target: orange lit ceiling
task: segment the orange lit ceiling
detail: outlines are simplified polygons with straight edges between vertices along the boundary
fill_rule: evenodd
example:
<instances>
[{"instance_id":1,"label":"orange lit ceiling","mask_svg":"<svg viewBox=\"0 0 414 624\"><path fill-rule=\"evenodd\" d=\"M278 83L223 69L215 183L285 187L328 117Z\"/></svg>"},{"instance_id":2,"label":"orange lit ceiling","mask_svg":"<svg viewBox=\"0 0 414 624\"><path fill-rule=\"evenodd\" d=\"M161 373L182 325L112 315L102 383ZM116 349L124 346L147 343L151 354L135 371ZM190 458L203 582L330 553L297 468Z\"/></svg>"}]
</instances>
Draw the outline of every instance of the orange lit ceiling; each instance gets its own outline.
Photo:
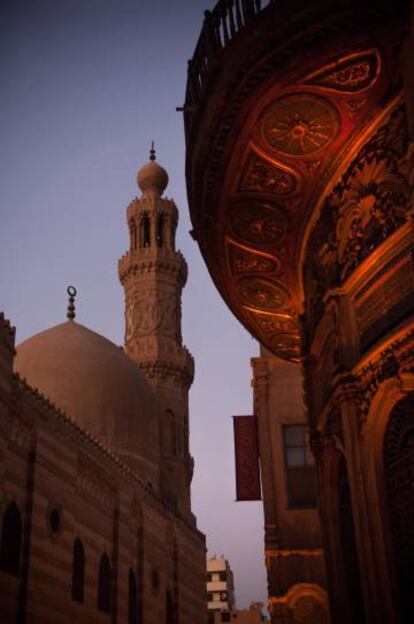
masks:
<instances>
[{"instance_id":1,"label":"orange lit ceiling","mask_svg":"<svg viewBox=\"0 0 414 624\"><path fill-rule=\"evenodd\" d=\"M272 352L284 358L296 361L300 356L299 319L303 304L302 279L302 261L304 244L324 198L332 189L344 169L372 132L384 110L398 99L399 88L398 42L386 38L375 45L362 45L361 38L356 49L337 52L328 49L314 58L299 62L282 77L262 83L232 118L230 131L220 153L221 160L214 177L205 175L201 197L190 196L192 211L195 234L214 280L228 305L251 333ZM211 167L211 160L204 155L206 170ZM203 203L203 195L212 199Z\"/></svg>"}]
</instances>

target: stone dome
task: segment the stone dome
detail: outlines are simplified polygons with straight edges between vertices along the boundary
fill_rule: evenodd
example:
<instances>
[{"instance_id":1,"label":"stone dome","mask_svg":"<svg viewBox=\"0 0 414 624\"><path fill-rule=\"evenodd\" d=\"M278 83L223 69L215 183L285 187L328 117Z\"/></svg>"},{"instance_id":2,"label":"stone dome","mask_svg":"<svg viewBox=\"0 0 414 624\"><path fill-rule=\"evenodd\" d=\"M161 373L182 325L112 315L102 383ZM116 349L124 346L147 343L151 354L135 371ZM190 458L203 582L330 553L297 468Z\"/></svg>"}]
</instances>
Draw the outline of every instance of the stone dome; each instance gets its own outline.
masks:
<instances>
[{"instance_id":1,"label":"stone dome","mask_svg":"<svg viewBox=\"0 0 414 624\"><path fill-rule=\"evenodd\" d=\"M151 156L151 160L138 171L137 178L137 184L144 195L152 195L161 196L168 184L169 179L166 170L157 163Z\"/></svg>"},{"instance_id":2,"label":"stone dome","mask_svg":"<svg viewBox=\"0 0 414 624\"><path fill-rule=\"evenodd\" d=\"M126 463L136 471L145 482L149 482L157 489L159 484L159 433L158 426L159 412L158 401L150 386L137 367L121 348L97 333L73 321L68 321L33 336L18 346L15 361L15 370L32 387L37 389L82 427L106 444Z\"/></svg>"}]
</instances>

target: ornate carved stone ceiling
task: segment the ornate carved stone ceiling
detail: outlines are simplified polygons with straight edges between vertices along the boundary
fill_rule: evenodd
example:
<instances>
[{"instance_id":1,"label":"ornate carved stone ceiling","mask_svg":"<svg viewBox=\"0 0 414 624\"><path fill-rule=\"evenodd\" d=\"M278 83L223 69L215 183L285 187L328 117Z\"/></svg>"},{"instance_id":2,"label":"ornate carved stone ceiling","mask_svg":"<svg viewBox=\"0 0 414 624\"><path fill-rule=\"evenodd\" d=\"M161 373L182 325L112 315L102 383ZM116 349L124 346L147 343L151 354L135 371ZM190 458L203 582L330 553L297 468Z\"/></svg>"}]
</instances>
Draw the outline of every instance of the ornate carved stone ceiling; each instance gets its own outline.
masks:
<instances>
[{"instance_id":1,"label":"ornate carved stone ceiling","mask_svg":"<svg viewBox=\"0 0 414 624\"><path fill-rule=\"evenodd\" d=\"M248 113L237 137L233 141L219 201L215 226L217 254L222 278L215 276L215 281L226 285L220 288L230 306L239 318L266 347L281 357L297 361L300 355L299 316L303 310L302 265L306 240L322 203L359 149L378 125L381 115L398 100L398 56L395 52L395 45L389 43L330 56L301 73L300 63L295 75L291 73L288 82L270 84L262 93Z\"/></svg>"}]
</instances>

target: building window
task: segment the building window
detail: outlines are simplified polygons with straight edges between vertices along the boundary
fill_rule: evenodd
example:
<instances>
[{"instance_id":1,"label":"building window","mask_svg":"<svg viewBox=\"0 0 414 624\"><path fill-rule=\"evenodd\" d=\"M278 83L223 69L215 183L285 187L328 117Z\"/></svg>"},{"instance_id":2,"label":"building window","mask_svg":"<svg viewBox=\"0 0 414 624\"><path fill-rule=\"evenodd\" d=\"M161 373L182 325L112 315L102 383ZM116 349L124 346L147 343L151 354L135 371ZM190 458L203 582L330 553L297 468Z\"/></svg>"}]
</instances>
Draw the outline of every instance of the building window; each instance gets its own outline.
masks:
<instances>
[{"instance_id":1,"label":"building window","mask_svg":"<svg viewBox=\"0 0 414 624\"><path fill-rule=\"evenodd\" d=\"M128 624L138 624L138 614L137 612L138 608L137 585L135 575L132 569L130 569L129 574L129 589L128 616Z\"/></svg>"},{"instance_id":2,"label":"building window","mask_svg":"<svg viewBox=\"0 0 414 624\"><path fill-rule=\"evenodd\" d=\"M84 600L84 592L85 570L85 559L84 548L81 540L78 538L74 541L73 552L72 586L72 599L83 604Z\"/></svg>"},{"instance_id":3,"label":"building window","mask_svg":"<svg viewBox=\"0 0 414 624\"><path fill-rule=\"evenodd\" d=\"M106 613L111 613L111 569L109 559L106 553L101 556L99 568L98 585L98 609Z\"/></svg>"},{"instance_id":4,"label":"building window","mask_svg":"<svg viewBox=\"0 0 414 624\"><path fill-rule=\"evenodd\" d=\"M208 602L212 602L213 600L213 593L211 592L207 592L207 600Z\"/></svg>"},{"instance_id":5,"label":"building window","mask_svg":"<svg viewBox=\"0 0 414 624\"><path fill-rule=\"evenodd\" d=\"M221 621L224 622L230 622L231 620L231 616L230 612L222 612L221 615Z\"/></svg>"},{"instance_id":6,"label":"building window","mask_svg":"<svg viewBox=\"0 0 414 624\"><path fill-rule=\"evenodd\" d=\"M164 240L164 217L163 215L159 215L157 223L157 243L159 247L163 246Z\"/></svg>"},{"instance_id":7,"label":"building window","mask_svg":"<svg viewBox=\"0 0 414 624\"><path fill-rule=\"evenodd\" d=\"M166 595L166 624L174 624L174 612L173 601L171 593L168 589Z\"/></svg>"},{"instance_id":8,"label":"building window","mask_svg":"<svg viewBox=\"0 0 414 624\"><path fill-rule=\"evenodd\" d=\"M144 214L141 219L140 224L140 243L141 247L149 247L151 243L150 236L151 232L151 228L150 219L148 215Z\"/></svg>"},{"instance_id":9,"label":"building window","mask_svg":"<svg viewBox=\"0 0 414 624\"><path fill-rule=\"evenodd\" d=\"M20 559L22 536L22 524L19 510L15 502L9 504L4 513L2 525L0 552L0 569L15 576L19 576L20 566Z\"/></svg>"},{"instance_id":10,"label":"building window","mask_svg":"<svg viewBox=\"0 0 414 624\"><path fill-rule=\"evenodd\" d=\"M61 527L61 514L58 508L53 508L49 511L48 518L48 524L49 528L53 535L57 535L60 531Z\"/></svg>"},{"instance_id":11,"label":"building window","mask_svg":"<svg viewBox=\"0 0 414 624\"><path fill-rule=\"evenodd\" d=\"M225 572L221 572L220 571L219 576L220 581L227 581L227 573Z\"/></svg>"},{"instance_id":12,"label":"building window","mask_svg":"<svg viewBox=\"0 0 414 624\"><path fill-rule=\"evenodd\" d=\"M288 503L289 508L316 508L316 482L314 460L307 443L306 436L307 428L303 425L291 425L283 427L283 433L285 457L287 489Z\"/></svg>"}]
</instances>

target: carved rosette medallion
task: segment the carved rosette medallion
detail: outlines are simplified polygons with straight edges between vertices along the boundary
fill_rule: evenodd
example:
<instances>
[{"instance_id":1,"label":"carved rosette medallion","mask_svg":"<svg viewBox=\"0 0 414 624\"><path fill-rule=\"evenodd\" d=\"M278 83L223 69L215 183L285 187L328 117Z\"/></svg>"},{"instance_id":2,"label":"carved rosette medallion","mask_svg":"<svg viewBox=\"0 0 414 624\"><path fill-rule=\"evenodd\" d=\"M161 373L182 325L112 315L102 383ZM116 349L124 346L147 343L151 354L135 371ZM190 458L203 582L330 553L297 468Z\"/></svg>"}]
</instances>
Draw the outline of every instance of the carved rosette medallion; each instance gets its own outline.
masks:
<instances>
[{"instance_id":1,"label":"carved rosette medallion","mask_svg":"<svg viewBox=\"0 0 414 624\"><path fill-rule=\"evenodd\" d=\"M241 189L247 191L254 191L284 196L293 193L297 187L297 181L294 175L278 166L272 165L261 158L257 156L253 156L250 160L242 180Z\"/></svg>"},{"instance_id":2,"label":"carved rosette medallion","mask_svg":"<svg viewBox=\"0 0 414 624\"><path fill-rule=\"evenodd\" d=\"M247 248L236 245L227 239L227 246L230 270L233 275L239 275L249 273L272 273L277 272L280 268L280 263L275 257L258 253L254 253Z\"/></svg>"},{"instance_id":3,"label":"carved rosette medallion","mask_svg":"<svg viewBox=\"0 0 414 624\"><path fill-rule=\"evenodd\" d=\"M374 82L378 75L380 70L380 60L378 52L373 50L362 54L348 56L318 71L308 78L308 84L320 86L330 89L339 91L352 93L360 91L367 88Z\"/></svg>"},{"instance_id":4,"label":"carved rosette medallion","mask_svg":"<svg viewBox=\"0 0 414 624\"><path fill-rule=\"evenodd\" d=\"M300 156L314 152L330 144L335 138L338 132L339 120L336 110L326 99L312 94L292 94L281 98L272 103L264 113L262 121L263 134L268 144L273 148L284 154L291 156Z\"/></svg>"},{"instance_id":5,"label":"carved rosette medallion","mask_svg":"<svg viewBox=\"0 0 414 624\"><path fill-rule=\"evenodd\" d=\"M238 281L236 286L237 292L243 304L254 309L271 312L277 310L287 302L289 298L288 294L282 286L273 282L261 278L253 277L243 277Z\"/></svg>"},{"instance_id":6,"label":"carved rosette medallion","mask_svg":"<svg viewBox=\"0 0 414 624\"><path fill-rule=\"evenodd\" d=\"M254 203L250 200L249 202L240 202L232 207L229 213L228 221L230 229L234 236L239 240L253 246L268 247L273 247L281 242L285 236L288 226L288 220L282 209L275 205L261 202Z\"/></svg>"},{"instance_id":7,"label":"carved rosette medallion","mask_svg":"<svg viewBox=\"0 0 414 624\"><path fill-rule=\"evenodd\" d=\"M300 359L301 352L301 348L300 339L299 335L295 333L279 333L281 334L276 334L272 340L272 350L279 356L284 359L296 361Z\"/></svg>"}]
</instances>

